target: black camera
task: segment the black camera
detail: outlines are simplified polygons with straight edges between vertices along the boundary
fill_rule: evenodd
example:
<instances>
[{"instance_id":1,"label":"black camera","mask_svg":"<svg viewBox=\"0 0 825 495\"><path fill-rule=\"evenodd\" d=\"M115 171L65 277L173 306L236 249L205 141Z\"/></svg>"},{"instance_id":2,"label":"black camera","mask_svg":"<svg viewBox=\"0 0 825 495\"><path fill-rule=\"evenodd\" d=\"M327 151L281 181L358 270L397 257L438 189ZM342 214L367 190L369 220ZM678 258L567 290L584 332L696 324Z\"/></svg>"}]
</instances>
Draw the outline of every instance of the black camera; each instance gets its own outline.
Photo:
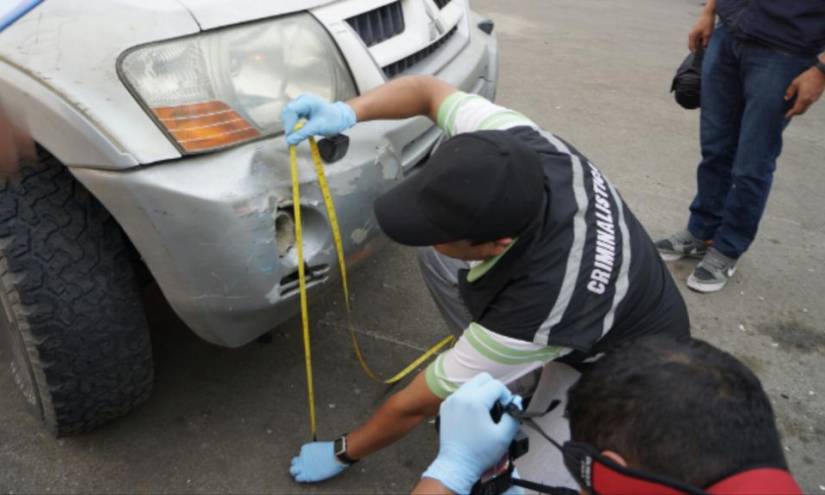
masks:
<instances>
[{"instance_id":1,"label":"black camera","mask_svg":"<svg viewBox=\"0 0 825 495\"><path fill-rule=\"evenodd\" d=\"M471 495L496 495L505 492L512 484L514 465L514 461L528 452L529 448L529 437L520 429L512 441L505 456L493 467L482 475L481 479L475 483L471 490ZM492 418L497 424L501 419L504 413L517 414L521 411L517 408L512 410L513 406L503 406L497 402L490 412ZM436 416L435 424L436 433L440 430L440 416Z\"/></svg>"},{"instance_id":2,"label":"black camera","mask_svg":"<svg viewBox=\"0 0 825 495\"><path fill-rule=\"evenodd\" d=\"M520 429L516 436L511 443L505 458L493 468L483 475L481 479L474 484L471 490L471 495L497 495L503 493L511 487L512 483L514 468L514 460L527 453L529 449L529 437Z\"/></svg>"},{"instance_id":3,"label":"black camera","mask_svg":"<svg viewBox=\"0 0 825 495\"><path fill-rule=\"evenodd\" d=\"M512 486L513 473L514 469L514 461L525 454L529 451L529 437L520 429L512 441L504 458L495 466L489 470L482 477L471 489L471 495L497 495L503 493ZM506 412L512 414L519 412L517 409L513 411L497 402L492 409L490 413L494 422L498 423Z\"/></svg>"}]
</instances>

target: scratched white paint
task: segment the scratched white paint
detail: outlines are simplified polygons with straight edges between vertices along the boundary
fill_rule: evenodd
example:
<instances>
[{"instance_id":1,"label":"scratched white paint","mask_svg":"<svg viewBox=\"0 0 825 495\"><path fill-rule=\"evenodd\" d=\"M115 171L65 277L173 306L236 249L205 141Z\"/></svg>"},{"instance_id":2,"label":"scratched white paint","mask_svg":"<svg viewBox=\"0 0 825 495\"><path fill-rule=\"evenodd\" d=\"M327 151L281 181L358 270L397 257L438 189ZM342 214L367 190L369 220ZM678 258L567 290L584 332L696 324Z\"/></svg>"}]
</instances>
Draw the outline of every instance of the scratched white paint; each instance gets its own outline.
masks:
<instances>
[{"instance_id":1,"label":"scratched white paint","mask_svg":"<svg viewBox=\"0 0 825 495\"><path fill-rule=\"evenodd\" d=\"M274 304L280 300L280 286L277 282L272 288L265 296L268 302Z\"/></svg>"},{"instance_id":2,"label":"scratched white paint","mask_svg":"<svg viewBox=\"0 0 825 495\"><path fill-rule=\"evenodd\" d=\"M368 235L368 230L363 228L357 228L351 233L350 237L354 243L358 244L362 244L366 239Z\"/></svg>"},{"instance_id":3,"label":"scratched white paint","mask_svg":"<svg viewBox=\"0 0 825 495\"><path fill-rule=\"evenodd\" d=\"M401 174L401 165L394 152L391 144L388 142L377 149L378 153L378 157L377 161L381 164L384 179L389 180L396 179Z\"/></svg>"}]
</instances>

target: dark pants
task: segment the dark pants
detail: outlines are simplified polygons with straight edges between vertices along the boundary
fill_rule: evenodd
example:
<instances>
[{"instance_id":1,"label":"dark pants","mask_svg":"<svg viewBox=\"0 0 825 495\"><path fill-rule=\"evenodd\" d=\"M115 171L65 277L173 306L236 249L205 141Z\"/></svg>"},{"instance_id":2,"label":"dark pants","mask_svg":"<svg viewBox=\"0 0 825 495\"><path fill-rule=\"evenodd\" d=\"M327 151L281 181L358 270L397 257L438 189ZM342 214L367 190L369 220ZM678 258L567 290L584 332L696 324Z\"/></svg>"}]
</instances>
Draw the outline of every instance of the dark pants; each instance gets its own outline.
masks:
<instances>
[{"instance_id":1,"label":"dark pants","mask_svg":"<svg viewBox=\"0 0 825 495\"><path fill-rule=\"evenodd\" d=\"M738 40L721 24L714 33L704 56L702 72L702 100L700 133L702 157L697 174L697 194L690 207L689 231L701 240L712 240L714 247L726 256L737 258L746 251L754 239L769 195L777 159L782 149L782 132L790 121L783 116L792 105L784 100L786 89L796 76L812 66L814 61L811 57L780 52L761 45Z\"/></svg>"}]
</instances>

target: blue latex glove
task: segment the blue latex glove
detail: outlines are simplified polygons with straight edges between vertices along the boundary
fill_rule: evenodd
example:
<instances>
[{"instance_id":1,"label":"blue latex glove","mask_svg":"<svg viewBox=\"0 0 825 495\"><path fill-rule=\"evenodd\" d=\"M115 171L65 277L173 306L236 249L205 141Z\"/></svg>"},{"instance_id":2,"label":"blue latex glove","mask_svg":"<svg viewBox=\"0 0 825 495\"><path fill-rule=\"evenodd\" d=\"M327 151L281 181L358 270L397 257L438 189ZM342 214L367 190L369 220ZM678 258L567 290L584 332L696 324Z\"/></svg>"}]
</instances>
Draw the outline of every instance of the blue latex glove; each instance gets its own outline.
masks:
<instances>
[{"instance_id":1,"label":"blue latex glove","mask_svg":"<svg viewBox=\"0 0 825 495\"><path fill-rule=\"evenodd\" d=\"M282 119L286 135L286 140L289 145L297 144L310 136L319 135L327 137L339 134L353 126L356 122L356 116L354 110L344 102L329 102L314 94L304 93L286 105L282 111ZM300 130L294 131L295 124L302 118L307 119L304 125Z\"/></svg>"},{"instance_id":2,"label":"blue latex glove","mask_svg":"<svg viewBox=\"0 0 825 495\"><path fill-rule=\"evenodd\" d=\"M493 379L488 373L482 373L463 385L440 406L441 423L439 438L439 451L435 460L422 476L435 479L456 494L469 493L472 487L485 471L498 462L505 454L519 427L518 421L508 414L504 414L498 424L494 423L490 415L490 410L497 401L505 405L514 402L520 407L520 397L515 396L500 382Z\"/></svg>"},{"instance_id":3,"label":"blue latex glove","mask_svg":"<svg viewBox=\"0 0 825 495\"><path fill-rule=\"evenodd\" d=\"M311 442L302 446L299 456L293 458L291 462L290 473L297 482L307 483L318 482L331 478L339 474L349 466L338 461L335 455L333 442Z\"/></svg>"}]
</instances>

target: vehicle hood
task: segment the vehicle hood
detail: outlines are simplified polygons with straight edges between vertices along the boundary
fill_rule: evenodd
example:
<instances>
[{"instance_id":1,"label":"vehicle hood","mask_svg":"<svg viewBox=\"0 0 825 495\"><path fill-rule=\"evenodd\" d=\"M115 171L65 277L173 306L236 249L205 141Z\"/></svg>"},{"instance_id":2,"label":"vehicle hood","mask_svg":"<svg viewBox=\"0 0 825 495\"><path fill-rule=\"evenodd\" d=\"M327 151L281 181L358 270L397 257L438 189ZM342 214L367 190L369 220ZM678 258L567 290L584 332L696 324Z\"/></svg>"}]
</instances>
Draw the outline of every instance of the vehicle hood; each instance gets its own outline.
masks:
<instances>
[{"instance_id":1,"label":"vehicle hood","mask_svg":"<svg viewBox=\"0 0 825 495\"><path fill-rule=\"evenodd\" d=\"M279 1L244 0L177 0L180 5L187 9L203 30L255 20L313 8L330 3L336 0L301 0Z\"/></svg>"}]
</instances>

